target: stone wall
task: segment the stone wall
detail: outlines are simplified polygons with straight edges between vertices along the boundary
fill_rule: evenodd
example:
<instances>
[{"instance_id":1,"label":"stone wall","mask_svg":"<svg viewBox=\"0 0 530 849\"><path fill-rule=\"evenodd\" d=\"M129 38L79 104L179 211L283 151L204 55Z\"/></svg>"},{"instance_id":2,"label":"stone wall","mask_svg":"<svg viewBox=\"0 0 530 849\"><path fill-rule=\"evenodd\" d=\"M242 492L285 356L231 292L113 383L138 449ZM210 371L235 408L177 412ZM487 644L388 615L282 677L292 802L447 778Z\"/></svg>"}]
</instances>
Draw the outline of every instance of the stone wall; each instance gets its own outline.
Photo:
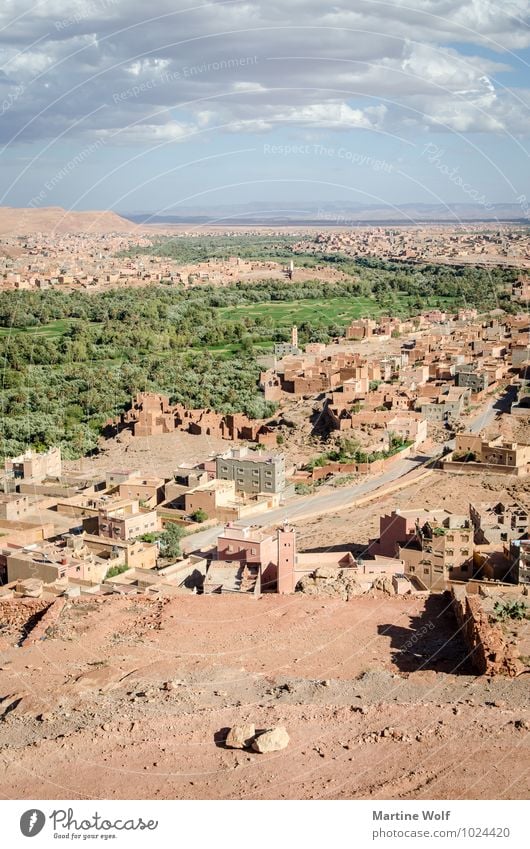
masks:
<instances>
[{"instance_id":1,"label":"stone wall","mask_svg":"<svg viewBox=\"0 0 530 849\"><path fill-rule=\"evenodd\" d=\"M513 647L508 645L501 628L497 623L492 623L487 612L482 608L482 598L478 595L468 596L464 587L453 587L451 591L453 610L472 663L479 674L494 675L502 674L514 677L522 668Z\"/></svg>"}]
</instances>

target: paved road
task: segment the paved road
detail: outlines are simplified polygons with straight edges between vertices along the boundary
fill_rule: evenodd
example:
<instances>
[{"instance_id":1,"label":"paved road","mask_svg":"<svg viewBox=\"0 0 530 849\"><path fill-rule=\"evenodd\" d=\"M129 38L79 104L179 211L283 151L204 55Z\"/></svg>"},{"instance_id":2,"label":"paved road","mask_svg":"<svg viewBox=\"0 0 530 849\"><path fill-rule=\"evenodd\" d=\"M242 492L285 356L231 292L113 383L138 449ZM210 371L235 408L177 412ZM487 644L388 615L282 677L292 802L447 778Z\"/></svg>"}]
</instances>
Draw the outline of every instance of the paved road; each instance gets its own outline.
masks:
<instances>
[{"instance_id":1,"label":"paved road","mask_svg":"<svg viewBox=\"0 0 530 849\"><path fill-rule=\"evenodd\" d=\"M364 481L351 486L341 488L331 492L322 492L298 498L279 508L258 516L240 520L236 524L240 527L248 526L261 521L271 524L279 524L285 521L293 521L345 508L355 500L399 479L428 464L445 449L454 449L454 440L450 440L432 451L396 462L387 472L376 476L367 475ZM477 433L489 425L498 413L509 407L509 394L503 398L494 400L472 420L468 427L469 431ZM221 525L192 535L183 541L182 549L186 552L208 547L214 543L222 529Z\"/></svg>"}]
</instances>

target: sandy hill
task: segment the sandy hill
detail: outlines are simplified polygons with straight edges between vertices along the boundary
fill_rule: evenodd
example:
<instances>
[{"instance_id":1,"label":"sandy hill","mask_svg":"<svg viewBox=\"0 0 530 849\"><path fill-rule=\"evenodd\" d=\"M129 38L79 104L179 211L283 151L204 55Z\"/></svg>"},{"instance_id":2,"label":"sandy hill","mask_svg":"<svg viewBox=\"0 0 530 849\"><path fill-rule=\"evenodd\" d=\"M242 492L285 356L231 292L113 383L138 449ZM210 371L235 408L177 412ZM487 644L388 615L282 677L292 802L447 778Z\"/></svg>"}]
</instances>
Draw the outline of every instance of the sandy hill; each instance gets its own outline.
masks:
<instances>
[{"instance_id":1,"label":"sandy hill","mask_svg":"<svg viewBox=\"0 0 530 849\"><path fill-rule=\"evenodd\" d=\"M0 207L0 234L7 235L22 235L39 232L46 233L54 232L59 233L110 233L114 232L125 233L132 232L138 229L138 225L131 222L110 211L68 211L58 207L49 207L40 209Z\"/></svg>"}]
</instances>

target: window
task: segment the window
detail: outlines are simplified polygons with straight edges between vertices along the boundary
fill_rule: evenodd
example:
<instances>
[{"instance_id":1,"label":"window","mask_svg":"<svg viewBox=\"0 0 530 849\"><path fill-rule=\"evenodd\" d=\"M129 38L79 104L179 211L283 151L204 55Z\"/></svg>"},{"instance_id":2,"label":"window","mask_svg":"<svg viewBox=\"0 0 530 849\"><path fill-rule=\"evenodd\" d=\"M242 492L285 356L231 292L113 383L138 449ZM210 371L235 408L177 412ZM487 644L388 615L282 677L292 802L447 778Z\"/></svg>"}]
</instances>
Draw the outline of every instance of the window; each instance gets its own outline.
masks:
<instances>
[{"instance_id":1,"label":"window","mask_svg":"<svg viewBox=\"0 0 530 849\"><path fill-rule=\"evenodd\" d=\"M424 575L428 575L429 574L429 570L428 568L424 568Z\"/></svg>"}]
</instances>

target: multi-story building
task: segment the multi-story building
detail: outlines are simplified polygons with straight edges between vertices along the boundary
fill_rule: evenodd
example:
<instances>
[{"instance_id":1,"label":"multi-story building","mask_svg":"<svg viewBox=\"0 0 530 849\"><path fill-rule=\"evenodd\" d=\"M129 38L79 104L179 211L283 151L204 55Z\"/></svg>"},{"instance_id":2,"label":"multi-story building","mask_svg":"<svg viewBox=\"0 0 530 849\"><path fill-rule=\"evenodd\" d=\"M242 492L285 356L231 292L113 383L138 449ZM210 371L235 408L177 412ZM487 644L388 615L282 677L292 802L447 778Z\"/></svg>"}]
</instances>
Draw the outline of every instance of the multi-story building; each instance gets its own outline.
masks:
<instances>
[{"instance_id":1,"label":"multi-story building","mask_svg":"<svg viewBox=\"0 0 530 849\"><path fill-rule=\"evenodd\" d=\"M236 485L236 490L248 493L282 493L285 488L285 459L283 454L266 454L262 452L251 452L245 447L231 449L228 453L216 457L216 477L221 480L234 480Z\"/></svg>"},{"instance_id":2,"label":"multi-story building","mask_svg":"<svg viewBox=\"0 0 530 849\"><path fill-rule=\"evenodd\" d=\"M448 580L468 580L473 575L473 528L470 520L466 517L450 514L444 518L428 520L423 524L417 523L413 538L403 546L398 544L398 556L405 562L405 575L427 589L437 591L444 590Z\"/></svg>"},{"instance_id":3,"label":"multi-story building","mask_svg":"<svg viewBox=\"0 0 530 849\"><path fill-rule=\"evenodd\" d=\"M30 510L29 496L16 493L0 493L0 519L11 521L18 521L24 518Z\"/></svg>"},{"instance_id":4,"label":"multi-story building","mask_svg":"<svg viewBox=\"0 0 530 849\"><path fill-rule=\"evenodd\" d=\"M119 504L99 509L97 523L99 536L127 540L141 535L158 531L160 523L156 510L142 511L137 501L127 501Z\"/></svg>"},{"instance_id":5,"label":"multi-story building","mask_svg":"<svg viewBox=\"0 0 530 849\"><path fill-rule=\"evenodd\" d=\"M508 543L515 538L519 538L528 533L529 529L529 511L525 506L517 502L499 502L491 503L469 504L470 517L474 528L475 543L482 545Z\"/></svg>"},{"instance_id":6,"label":"multi-story building","mask_svg":"<svg viewBox=\"0 0 530 849\"><path fill-rule=\"evenodd\" d=\"M466 387L470 389L471 393L476 394L484 391L489 386L489 376L487 372L477 368L476 364L455 365L455 382L457 387Z\"/></svg>"},{"instance_id":7,"label":"multi-story building","mask_svg":"<svg viewBox=\"0 0 530 849\"><path fill-rule=\"evenodd\" d=\"M444 422L452 417L456 418L460 416L469 403L470 397L470 390L465 387L453 387L454 391L449 390L441 393L435 398L428 399L419 398L416 403L416 410L420 412L429 421L435 421Z\"/></svg>"},{"instance_id":8,"label":"multi-story building","mask_svg":"<svg viewBox=\"0 0 530 849\"><path fill-rule=\"evenodd\" d=\"M512 540L510 547L510 553L511 567L510 576L514 583L530 585L530 539Z\"/></svg>"}]
</instances>

